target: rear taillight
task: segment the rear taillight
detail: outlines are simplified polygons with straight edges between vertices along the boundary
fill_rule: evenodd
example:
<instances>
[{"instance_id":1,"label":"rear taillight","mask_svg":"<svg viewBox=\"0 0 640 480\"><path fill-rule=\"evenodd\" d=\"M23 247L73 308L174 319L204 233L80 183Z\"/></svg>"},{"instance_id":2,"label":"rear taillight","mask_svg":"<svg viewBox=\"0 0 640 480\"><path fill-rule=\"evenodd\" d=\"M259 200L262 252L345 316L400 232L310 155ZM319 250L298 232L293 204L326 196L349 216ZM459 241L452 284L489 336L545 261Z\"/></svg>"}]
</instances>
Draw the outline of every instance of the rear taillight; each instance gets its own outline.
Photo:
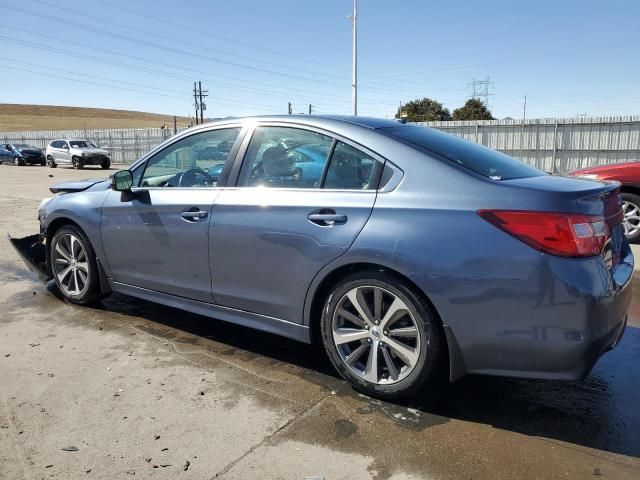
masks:
<instances>
[{"instance_id":1,"label":"rear taillight","mask_svg":"<svg viewBox=\"0 0 640 480\"><path fill-rule=\"evenodd\" d=\"M502 230L541 252L564 257L585 257L599 255L602 251L610 236L610 229L603 217L580 214L528 211L498 210L479 210L478 215Z\"/></svg>"}]
</instances>

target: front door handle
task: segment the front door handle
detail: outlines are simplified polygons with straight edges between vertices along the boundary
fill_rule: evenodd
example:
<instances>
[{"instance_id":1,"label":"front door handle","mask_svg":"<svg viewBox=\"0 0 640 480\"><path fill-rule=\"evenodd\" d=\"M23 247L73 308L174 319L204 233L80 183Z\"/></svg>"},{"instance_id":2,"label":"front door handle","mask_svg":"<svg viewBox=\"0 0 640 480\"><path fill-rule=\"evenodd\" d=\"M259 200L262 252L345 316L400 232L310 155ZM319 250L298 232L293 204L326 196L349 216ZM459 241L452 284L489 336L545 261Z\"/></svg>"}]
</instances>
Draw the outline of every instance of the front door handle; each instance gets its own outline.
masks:
<instances>
[{"instance_id":1,"label":"front door handle","mask_svg":"<svg viewBox=\"0 0 640 480\"><path fill-rule=\"evenodd\" d=\"M343 214L338 214L334 213L312 213L308 215L308 219L313 223L323 226L330 226L338 224L344 224L347 220L347 216Z\"/></svg>"},{"instance_id":2,"label":"front door handle","mask_svg":"<svg viewBox=\"0 0 640 480\"><path fill-rule=\"evenodd\" d=\"M187 221L194 222L208 217L208 212L200 210L195 207L181 212L180 216Z\"/></svg>"}]
</instances>

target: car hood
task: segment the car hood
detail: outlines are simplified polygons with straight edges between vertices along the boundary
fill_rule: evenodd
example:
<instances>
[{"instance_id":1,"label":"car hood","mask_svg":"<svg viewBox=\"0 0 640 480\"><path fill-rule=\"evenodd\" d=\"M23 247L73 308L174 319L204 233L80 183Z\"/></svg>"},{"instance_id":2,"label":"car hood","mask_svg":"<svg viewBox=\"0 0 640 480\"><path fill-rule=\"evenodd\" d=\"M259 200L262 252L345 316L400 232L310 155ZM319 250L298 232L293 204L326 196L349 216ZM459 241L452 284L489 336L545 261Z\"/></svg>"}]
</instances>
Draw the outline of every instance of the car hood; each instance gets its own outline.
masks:
<instances>
[{"instance_id":1,"label":"car hood","mask_svg":"<svg viewBox=\"0 0 640 480\"><path fill-rule=\"evenodd\" d=\"M53 185L48 189L53 193L68 193L84 191L97 184L103 183L105 184L105 188L108 187L109 183L106 179L88 179L84 180L69 182L64 182Z\"/></svg>"},{"instance_id":2,"label":"car hood","mask_svg":"<svg viewBox=\"0 0 640 480\"><path fill-rule=\"evenodd\" d=\"M41 150L31 149L18 149L19 153L27 155L42 155L42 151Z\"/></svg>"}]
</instances>

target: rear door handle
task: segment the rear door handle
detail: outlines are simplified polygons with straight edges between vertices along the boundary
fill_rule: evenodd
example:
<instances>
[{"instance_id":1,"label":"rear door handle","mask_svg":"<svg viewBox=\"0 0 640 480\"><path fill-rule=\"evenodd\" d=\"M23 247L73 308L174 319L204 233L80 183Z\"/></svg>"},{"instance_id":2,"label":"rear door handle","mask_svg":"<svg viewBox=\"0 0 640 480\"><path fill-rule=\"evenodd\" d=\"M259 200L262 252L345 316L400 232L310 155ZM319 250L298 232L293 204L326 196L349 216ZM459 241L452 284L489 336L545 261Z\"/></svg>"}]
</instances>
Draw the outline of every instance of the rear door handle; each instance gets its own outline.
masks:
<instances>
[{"instance_id":1,"label":"rear door handle","mask_svg":"<svg viewBox=\"0 0 640 480\"><path fill-rule=\"evenodd\" d=\"M180 212L180 216L187 221L193 222L197 221L201 219L204 219L208 217L208 212L200 210L194 207L194 208Z\"/></svg>"},{"instance_id":2,"label":"rear door handle","mask_svg":"<svg viewBox=\"0 0 640 480\"><path fill-rule=\"evenodd\" d=\"M343 214L329 213L312 213L307 216L310 222L323 226L329 226L337 224L344 224L347 220L347 216Z\"/></svg>"}]
</instances>

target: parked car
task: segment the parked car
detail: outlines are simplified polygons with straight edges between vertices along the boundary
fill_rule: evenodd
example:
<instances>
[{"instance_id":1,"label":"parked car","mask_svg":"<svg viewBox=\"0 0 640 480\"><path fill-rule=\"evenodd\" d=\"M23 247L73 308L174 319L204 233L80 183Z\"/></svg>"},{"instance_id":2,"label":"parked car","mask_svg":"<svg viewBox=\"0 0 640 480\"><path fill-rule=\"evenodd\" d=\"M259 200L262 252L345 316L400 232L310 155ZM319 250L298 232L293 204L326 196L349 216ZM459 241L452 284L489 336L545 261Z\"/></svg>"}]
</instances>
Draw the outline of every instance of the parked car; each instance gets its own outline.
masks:
<instances>
[{"instance_id":1,"label":"parked car","mask_svg":"<svg viewBox=\"0 0 640 480\"><path fill-rule=\"evenodd\" d=\"M16 143L14 144L3 144L1 149L8 153L11 155L2 155L12 158L13 162L16 166L33 165L35 164L45 166L45 157L42 149L23 143Z\"/></svg>"},{"instance_id":2,"label":"parked car","mask_svg":"<svg viewBox=\"0 0 640 480\"><path fill-rule=\"evenodd\" d=\"M90 180L53 185L54 198L43 200L39 208L40 234L12 241L29 266L45 280L53 278L62 295L71 303L88 304L114 291L306 342L322 342L335 369L358 390L387 400L418 395L444 369L452 381L469 373L572 380L587 375L601 355L618 344L624 330L630 303L633 257L624 233L618 185L548 175L498 152L429 128L364 117L278 116L226 120L194 127L170 139L109 180ZM207 172L222 165L217 179Z\"/></svg>"},{"instance_id":3,"label":"parked car","mask_svg":"<svg viewBox=\"0 0 640 480\"><path fill-rule=\"evenodd\" d=\"M627 238L632 242L636 242L640 240L640 162L630 162L626 163L612 164L585 168L573 171L566 175L585 179L601 181L614 180L622 183L621 190L621 195L623 204L624 222L623 222Z\"/></svg>"},{"instance_id":4,"label":"parked car","mask_svg":"<svg viewBox=\"0 0 640 480\"><path fill-rule=\"evenodd\" d=\"M50 142L46 149L46 162L49 167L55 168L59 165L71 165L76 169L81 169L88 165L98 165L105 169L109 169L111 164L110 154L107 150L101 149L88 140L82 139L61 139Z\"/></svg>"}]
</instances>

